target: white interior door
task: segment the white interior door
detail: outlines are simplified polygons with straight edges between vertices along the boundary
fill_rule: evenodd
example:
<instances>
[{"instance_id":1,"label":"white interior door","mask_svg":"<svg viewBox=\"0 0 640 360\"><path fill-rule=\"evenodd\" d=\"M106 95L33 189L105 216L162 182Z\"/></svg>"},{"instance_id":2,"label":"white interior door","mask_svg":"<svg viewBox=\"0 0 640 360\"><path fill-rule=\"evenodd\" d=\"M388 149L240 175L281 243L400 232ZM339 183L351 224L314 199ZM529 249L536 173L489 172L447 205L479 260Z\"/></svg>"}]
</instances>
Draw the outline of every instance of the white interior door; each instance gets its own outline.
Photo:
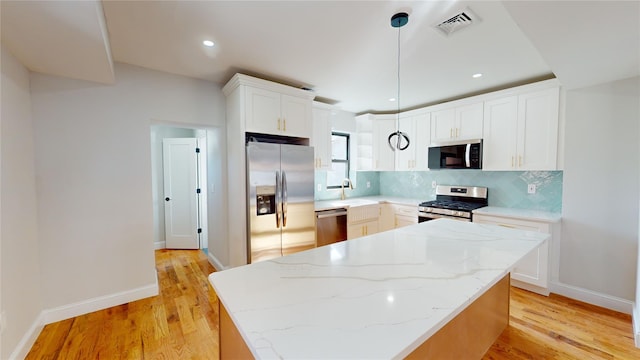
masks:
<instances>
[{"instance_id":1,"label":"white interior door","mask_svg":"<svg viewBox=\"0 0 640 360\"><path fill-rule=\"evenodd\" d=\"M176 249L199 249L198 228L197 157L196 149L197 143L195 138L164 138L163 143L163 159L165 214L165 227L166 247Z\"/></svg>"}]
</instances>

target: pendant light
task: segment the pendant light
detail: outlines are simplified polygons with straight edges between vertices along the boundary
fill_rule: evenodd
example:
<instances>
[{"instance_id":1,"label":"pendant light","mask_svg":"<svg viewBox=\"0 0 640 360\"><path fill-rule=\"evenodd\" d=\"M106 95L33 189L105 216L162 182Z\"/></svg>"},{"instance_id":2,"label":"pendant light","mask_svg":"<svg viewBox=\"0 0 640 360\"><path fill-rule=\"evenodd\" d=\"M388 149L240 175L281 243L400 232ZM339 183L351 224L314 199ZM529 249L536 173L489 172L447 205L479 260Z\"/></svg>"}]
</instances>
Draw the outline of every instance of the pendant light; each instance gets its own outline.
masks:
<instances>
[{"instance_id":1,"label":"pendant light","mask_svg":"<svg viewBox=\"0 0 640 360\"><path fill-rule=\"evenodd\" d=\"M394 14L391 18L391 26L398 29L398 47L397 76L397 106L396 131L392 133L388 136L388 143L392 151L400 150L401 151L406 149L409 147L410 141L407 134L399 130L400 99L400 28L408 23L408 14L403 12Z\"/></svg>"}]
</instances>

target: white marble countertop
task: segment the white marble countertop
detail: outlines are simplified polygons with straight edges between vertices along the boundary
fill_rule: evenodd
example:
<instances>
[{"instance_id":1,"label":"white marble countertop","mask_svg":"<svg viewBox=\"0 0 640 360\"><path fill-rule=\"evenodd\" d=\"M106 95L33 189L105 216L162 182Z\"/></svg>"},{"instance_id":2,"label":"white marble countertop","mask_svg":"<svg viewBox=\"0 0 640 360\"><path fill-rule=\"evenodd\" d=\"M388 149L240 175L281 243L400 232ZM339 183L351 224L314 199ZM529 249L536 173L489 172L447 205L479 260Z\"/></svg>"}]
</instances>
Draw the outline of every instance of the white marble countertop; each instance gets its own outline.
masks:
<instances>
[{"instance_id":1,"label":"white marble countertop","mask_svg":"<svg viewBox=\"0 0 640 360\"><path fill-rule=\"evenodd\" d=\"M552 223L559 222L561 219L561 214L559 213L534 210L488 206L486 207L480 208L473 211L474 214L478 214L511 218L513 219L530 220Z\"/></svg>"},{"instance_id":2,"label":"white marble countertop","mask_svg":"<svg viewBox=\"0 0 640 360\"><path fill-rule=\"evenodd\" d=\"M357 206L385 203L390 203L404 205L416 206L425 200L409 198L392 197L379 195L380 196L368 196L364 197L348 198L344 200L335 199L333 200L321 200L315 201L315 210L318 211L352 207Z\"/></svg>"},{"instance_id":3,"label":"white marble countertop","mask_svg":"<svg viewBox=\"0 0 640 360\"><path fill-rule=\"evenodd\" d=\"M518 230L496 226L439 219L334 244L259 263L239 267L211 274L209 280L255 358L309 359L352 358L402 358L410 353L510 271L518 261L549 238L548 234Z\"/></svg>"}]
</instances>

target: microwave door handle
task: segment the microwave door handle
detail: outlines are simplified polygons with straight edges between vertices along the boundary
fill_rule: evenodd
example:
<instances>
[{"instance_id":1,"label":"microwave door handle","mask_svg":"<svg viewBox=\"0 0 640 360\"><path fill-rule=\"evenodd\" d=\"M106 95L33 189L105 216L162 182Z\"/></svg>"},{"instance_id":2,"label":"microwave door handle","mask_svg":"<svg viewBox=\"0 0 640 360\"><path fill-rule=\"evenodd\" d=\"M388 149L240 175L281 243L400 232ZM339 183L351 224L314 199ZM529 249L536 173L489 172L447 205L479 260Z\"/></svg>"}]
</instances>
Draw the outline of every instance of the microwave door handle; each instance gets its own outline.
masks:
<instances>
[{"instance_id":1,"label":"microwave door handle","mask_svg":"<svg viewBox=\"0 0 640 360\"><path fill-rule=\"evenodd\" d=\"M470 155L471 149L471 145L469 142L467 145L466 143L465 160L466 168L471 168Z\"/></svg>"},{"instance_id":2,"label":"microwave door handle","mask_svg":"<svg viewBox=\"0 0 640 360\"><path fill-rule=\"evenodd\" d=\"M279 171L276 170L275 175L275 192L276 212L275 210L276 226L278 228L280 228L280 176Z\"/></svg>"}]
</instances>

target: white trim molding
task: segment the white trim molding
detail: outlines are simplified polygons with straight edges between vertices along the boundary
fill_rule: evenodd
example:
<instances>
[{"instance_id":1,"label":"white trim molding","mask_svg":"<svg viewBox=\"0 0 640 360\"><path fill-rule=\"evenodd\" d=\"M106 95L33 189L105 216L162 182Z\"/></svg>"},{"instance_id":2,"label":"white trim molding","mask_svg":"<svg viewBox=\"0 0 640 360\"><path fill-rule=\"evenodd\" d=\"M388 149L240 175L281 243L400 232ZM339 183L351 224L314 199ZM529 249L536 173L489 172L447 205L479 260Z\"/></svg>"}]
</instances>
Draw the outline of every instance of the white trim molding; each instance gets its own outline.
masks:
<instances>
[{"instance_id":1,"label":"white trim molding","mask_svg":"<svg viewBox=\"0 0 640 360\"><path fill-rule=\"evenodd\" d=\"M157 276L154 284L145 286L117 293L94 298L70 304L65 305L51 309L47 309L42 312L43 324L48 324L93 312L111 307L120 305L145 298L155 296L159 294L159 288Z\"/></svg>"},{"instance_id":2,"label":"white trim molding","mask_svg":"<svg viewBox=\"0 0 640 360\"><path fill-rule=\"evenodd\" d=\"M166 241L160 241L158 242L154 242L154 250L166 249Z\"/></svg>"},{"instance_id":3,"label":"white trim molding","mask_svg":"<svg viewBox=\"0 0 640 360\"><path fill-rule=\"evenodd\" d=\"M638 302L634 303L634 307L632 317L632 322L634 334L635 346L640 349L640 310L638 307Z\"/></svg>"},{"instance_id":4,"label":"white trim molding","mask_svg":"<svg viewBox=\"0 0 640 360\"><path fill-rule=\"evenodd\" d=\"M40 334L44 326L43 317L42 311L34 321L17 345L13 352L9 355L9 359L23 359L25 358Z\"/></svg>"},{"instance_id":5,"label":"white trim molding","mask_svg":"<svg viewBox=\"0 0 640 360\"><path fill-rule=\"evenodd\" d=\"M633 310L633 302L628 300L582 288L557 282L552 282L550 285L550 292L591 304L627 314L632 314Z\"/></svg>"},{"instance_id":6,"label":"white trim molding","mask_svg":"<svg viewBox=\"0 0 640 360\"><path fill-rule=\"evenodd\" d=\"M209 251L207 255L208 260L211 265L213 266L216 271L220 271L228 269L230 267L225 266Z\"/></svg>"}]
</instances>

